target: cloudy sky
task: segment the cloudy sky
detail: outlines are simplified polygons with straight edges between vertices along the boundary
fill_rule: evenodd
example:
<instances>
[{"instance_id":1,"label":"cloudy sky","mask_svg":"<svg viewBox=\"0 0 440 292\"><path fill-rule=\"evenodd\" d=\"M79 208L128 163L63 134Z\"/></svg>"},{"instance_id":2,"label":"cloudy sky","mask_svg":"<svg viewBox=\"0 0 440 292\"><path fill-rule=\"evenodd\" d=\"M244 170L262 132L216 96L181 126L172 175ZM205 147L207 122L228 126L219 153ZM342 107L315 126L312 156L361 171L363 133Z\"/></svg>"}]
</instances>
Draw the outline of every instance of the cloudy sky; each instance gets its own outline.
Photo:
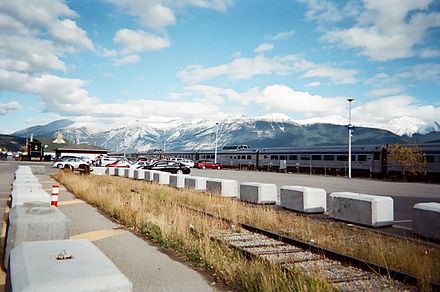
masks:
<instances>
[{"instance_id":1,"label":"cloudy sky","mask_svg":"<svg viewBox=\"0 0 440 292\"><path fill-rule=\"evenodd\" d=\"M220 120L232 115L260 116L272 113L282 113L294 119L322 119L347 116L347 97L353 98L353 122L384 123L396 118L409 117L429 123L440 120L440 0L355 0L351 1L301 0L77 0L15 0L0 2L0 132L8 133L33 125L46 123L61 118L69 118L103 124L122 118L153 120L207 118Z\"/></svg>"}]
</instances>

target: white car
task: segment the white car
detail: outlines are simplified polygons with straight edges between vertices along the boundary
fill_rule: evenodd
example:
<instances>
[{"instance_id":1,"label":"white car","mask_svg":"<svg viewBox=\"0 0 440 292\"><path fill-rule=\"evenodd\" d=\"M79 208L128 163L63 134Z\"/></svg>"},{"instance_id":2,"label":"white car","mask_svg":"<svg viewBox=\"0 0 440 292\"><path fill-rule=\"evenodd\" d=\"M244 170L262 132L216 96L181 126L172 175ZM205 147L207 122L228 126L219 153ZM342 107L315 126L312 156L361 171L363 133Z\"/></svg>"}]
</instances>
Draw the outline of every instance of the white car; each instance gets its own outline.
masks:
<instances>
[{"instance_id":1,"label":"white car","mask_svg":"<svg viewBox=\"0 0 440 292\"><path fill-rule=\"evenodd\" d=\"M170 160L179 162L185 165L186 166L191 168L194 167L194 163L195 164L193 160L183 158L177 157L179 158L171 158Z\"/></svg>"},{"instance_id":2,"label":"white car","mask_svg":"<svg viewBox=\"0 0 440 292\"><path fill-rule=\"evenodd\" d=\"M69 165L74 167L75 168L80 168L78 167L82 164L88 164L87 161L84 160L80 158L68 158L67 160L55 162L53 165L54 168L58 168L60 169L65 167L65 165Z\"/></svg>"}]
</instances>

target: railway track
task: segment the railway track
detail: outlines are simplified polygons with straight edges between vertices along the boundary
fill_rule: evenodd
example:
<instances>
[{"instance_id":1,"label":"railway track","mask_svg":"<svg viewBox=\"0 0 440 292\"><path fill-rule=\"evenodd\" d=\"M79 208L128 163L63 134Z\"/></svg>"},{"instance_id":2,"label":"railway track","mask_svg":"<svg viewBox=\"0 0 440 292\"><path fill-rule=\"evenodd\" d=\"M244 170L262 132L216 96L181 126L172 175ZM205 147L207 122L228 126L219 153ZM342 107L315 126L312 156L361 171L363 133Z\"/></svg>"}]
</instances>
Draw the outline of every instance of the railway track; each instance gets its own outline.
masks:
<instances>
[{"instance_id":1,"label":"railway track","mask_svg":"<svg viewBox=\"0 0 440 292\"><path fill-rule=\"evenodd\" d=\"M194 212L223 221L230 227L226 229L217 229L208 234L210 238L238 250L247 256L253 258L258 258L275 264L288 271L300 272L307 276L317 275L332 284L334 288L340 291L418 291L420 283L416 277L402 272L392 270L385 267L349 256L305 242L297 240L287 236L246 224L236 224L227 219L187 206L180 206ZM440 291L440 283L432 282L428 284L432 291Z\"/></svg>"}]
</instances>

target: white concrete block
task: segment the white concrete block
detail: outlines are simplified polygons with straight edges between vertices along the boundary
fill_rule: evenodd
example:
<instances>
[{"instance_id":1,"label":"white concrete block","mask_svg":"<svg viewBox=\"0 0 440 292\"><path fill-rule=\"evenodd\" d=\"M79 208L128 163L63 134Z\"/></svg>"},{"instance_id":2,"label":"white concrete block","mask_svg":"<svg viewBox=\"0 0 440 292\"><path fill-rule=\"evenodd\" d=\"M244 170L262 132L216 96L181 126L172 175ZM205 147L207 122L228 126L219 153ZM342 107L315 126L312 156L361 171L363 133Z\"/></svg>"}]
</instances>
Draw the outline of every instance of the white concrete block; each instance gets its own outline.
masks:
<instances>
[{"instance_id":1,"label":"white concrete block","mask_svg":"<svg viewBox=\"0 0 440 292\"><path fill-rule=\"evenodd\" d=\"M326 211L327 207L327 202L326 193L325 189L300 186L285 186L280 188L280 205L284 208L307 213L322 213Z\"/></svg>"},{"instance_id":2,"label":"white concrete block","mask_svg":"<svg viewBox=\"0 0 440 292\"><path fill-rule=\"evenodd\" d=\"M153 173L153 182L164 185L169 185L170 175L170 173L161 171L158 171Z\"/></svg>"},{"instance_id":3,"label":"white concrete block","mask_svg":"<svg viewBox=\"0 0 440 292\"><path fill-rule=\"evenodd\" d=\"M172 174L170 174L169 185L178 188L184 188L185 186L185 178L189 176L186 175Z\"/></svg>"},{"instance_id":4,"label":"white concrete block","mask_svg":"<svg viewBox=\"0 0 440 292\"><path fill-rule=\"evenodd\" d=\"M186 176L185 179L185 188L189 189L193 189L201 191L205 191L206 189L206 182L208 178L206 177L188 176Z\"/></svg>"},{"instance_id":5,"label":"white concrete block","mask_svg":"<svg viewBox=\"0 0 440 292\"><path fill-rule=\"evenodd\" d=\"M112 176L116 176L117 175L116 172L116 168L114 167L109 167L107 168L108 172L108 175Z\"/></svg>"},{"instance_id":6,"label":"white concrete block","mask_svg":"<svg viewBox=\"0 0 440 292\"><path fill-rule=\"evenodd\" d=\"M33 188L42 189L42 187L41 183L37 182L26 182L14 181L12 185L12 189L17 189L22 188L20 189Z\"/></svg>"},{"instance_id":7,"label":"white concrete block","mask_svg":"<svg viewBox=\"0 0 440 292\"><path fill-rule=\"evenodd\" d=\"M10 266L11 277L10 282L13 291L49 291L53 292L88 291L106 291L115 292L132 291L132 284L125 275L121 273L117 267L93 244L87 240L56 240L52 241L23 242L11 251ZM68 255L72 255L72 259L58 260L55 258L64 251Z\"/></svg>"},{"instance_id":8,"label":"white concrete block","mask_svg":"<svg viewBox=\"0 0 440 292\"><path fill-rule=\"evenodd\" d=\"M330 217L341 220L364 225L376 227L392 225L394 221L393 199L391 197L347 192L335 192L330 194L330 202L329 213Z\"/></svg>"},{"instance_id":9,"label":"white concrete block","mask_svg":"<svg viewBox=\"0 0 440 292\"><path fill-rule=\"evenodd\" d=\"M413 210L413 232L423 237L440 241L440 203L436 202L429 202L427 203L418 203L414 205Z\"/></svg>"},{"instance_id":10,"label":"white concrete block","mask_svg":"<svg viewBox=\"0 0 440 292\"><path fill-rule=\"evenodd\" d=\"M98 167L95 166L91 167L91 174L101 176L106 175L107 169L106 167Z\"/></svg>"},{"instance_id":11,"label":"white concrete block","mask_svg":"<svg viewBox=\"0 0 440 292\"><path fill-rule=\"evenodd\" d=\"M4 266L8 267L10 251L16 246L22 242L33 241L54 240L69 239L70 235L70 220L56 207L45 204L47 203L32 202L13 207L9 213L9 223L6 241L4 262Z\"/></svg>"},{"instance_id":12,"label":"white concrete block","mask_svg":"<svg viewBox=\"0 0 440 292\"><path fill-rule=\"evenodd\" d=\"M20 183L26 183L39 182L38 178L32 175L33 176L20 176L16 177L14 181L16 181Z\"/></svg>"},{"instance_id":13,"label":"white concrete block","mask_svg":"<svg viewBox=\"0 0 440 292\"><path fill-rule=\"evenodd\" d=\"M116 170L117 176L122 177L127 177L125 176L126 170L125 168L124 168L116 168Z\"/></svg>"},{"instance_id":14,"label":"white concrete block","mask_svg":"<svg viewBox=\"0 0 440 292\"><path fill-rule=\"evenodd\" d=\"M148 181L152 182L153 181L153 177L154 171L150 170L146 170L145 173L145 180Z\"/></svg>"},{"instance_id":15,"label":"white concrete block","mask_svg":"<svg viewBox=\"0 0 440 292\"><path fill-rule=\"evenodd\" d=\"M134 178L134 169L129 168L125 168L125 171L124 176L127 178Z\"/></svg>"},{"instance_id":16,"label":"white concrete block","mask_svg":"<svg viewBox=\"0 0 440 292\"><path fill-rule=\"evenodd\" d=\"M250 182L244 182L240 184L240 200L258 204L275 204L277 199L277 188L275 184L262 183Z\"/></svg>"},{"instance_id":17,"label":"white concrete block","mask_svg":"<svg viewBox=\"0 0 440 292\"><path fill-rule=\"evenodd\" d=\"M11 193L11 197L12 199L11 204L11 208L18 205L23 205L24 203L37 201L40 202L46 202L49 206L51 202L51 197L48 193L41 189L33 189L17 190L13 189Z\"/></svg>"},{"instance_id":18,"label":"white concrete block","mask_svg":"<svg viewBox=\"0 0 440 292\"><path fill-rule=\"evenodd\" d=\"M134 178L140 180L145 180L145 173L146 171L142 169L138 169L134 170Z\"/></svg>"},{"instance_id":19,"label":"white concrete block","mask_svg":"<svg viewBox=\"0 0 440 292\"><path fill-rule=\"evenodd\" d=\"M234 198L239 196L239 186L237 181L236 180L226 179L208 179L206 182L206 188L207 192L215 194L219 194L220 196L229 197L234 197Z\"/></svg>"}]
</instances>

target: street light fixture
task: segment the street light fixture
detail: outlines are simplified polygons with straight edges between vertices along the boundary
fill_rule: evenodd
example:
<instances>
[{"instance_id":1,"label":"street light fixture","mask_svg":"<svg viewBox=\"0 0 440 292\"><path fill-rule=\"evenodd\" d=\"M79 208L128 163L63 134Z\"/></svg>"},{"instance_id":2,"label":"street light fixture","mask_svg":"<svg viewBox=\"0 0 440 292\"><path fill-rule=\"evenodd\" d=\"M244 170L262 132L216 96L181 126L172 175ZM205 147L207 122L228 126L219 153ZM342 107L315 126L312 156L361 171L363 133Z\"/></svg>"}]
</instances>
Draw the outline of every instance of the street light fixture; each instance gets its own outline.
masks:
<instances>
[{"instance_id":1,"label":"street light fixture","mask_svg":"<svg viewBox=\"0 0 440 292\"><path fill-rule=\"evenodd\" d=\"M218 122L216 122L215 140L215 158L214 156L215 160L215 165L217 162L217 154L218 138Z\"/></svg>"},{"instance_id":2,"label":"street light fixture","mask_svg":"<svg viewBox=\"0 0 440 292\"><path fill-rule=\"evenodd\" d=\"M348 98L347 100L349 104L349 114L348 133L348 178L351 179L352 177L352 167L351 142L351 134L353 126L351 123L351 104L354 99L352 98Z\"/></svg>"}]
</instances>

